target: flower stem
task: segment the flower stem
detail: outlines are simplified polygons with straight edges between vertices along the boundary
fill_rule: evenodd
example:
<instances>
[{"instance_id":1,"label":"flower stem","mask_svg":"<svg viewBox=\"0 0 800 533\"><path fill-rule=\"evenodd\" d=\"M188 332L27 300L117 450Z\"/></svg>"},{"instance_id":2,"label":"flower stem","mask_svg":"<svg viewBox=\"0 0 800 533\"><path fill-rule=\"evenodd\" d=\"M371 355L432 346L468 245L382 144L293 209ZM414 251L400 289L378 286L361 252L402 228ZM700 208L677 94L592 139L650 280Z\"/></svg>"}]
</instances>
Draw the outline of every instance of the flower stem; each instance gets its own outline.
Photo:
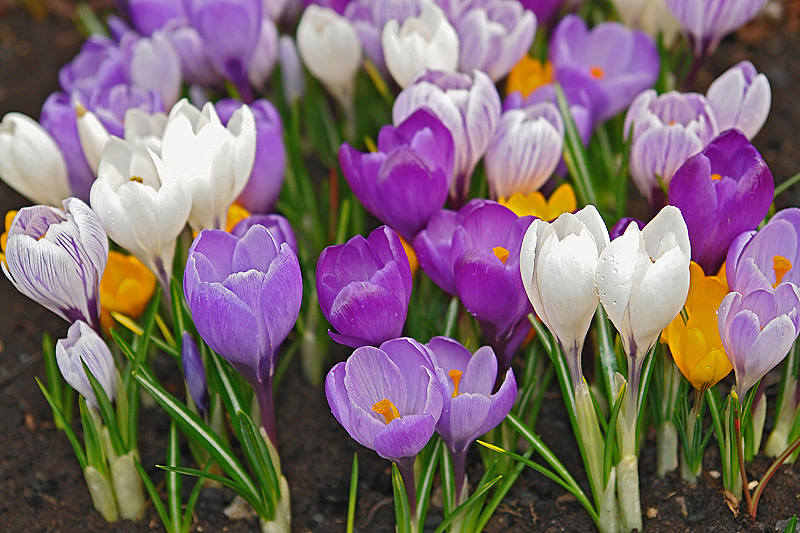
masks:
<instances>
[{"instance_id":1,"label":"flower stem","mask_svg":"<svg viewBox=\"0 0 800 533\"><path fill-rule=\"evenodd\" d=\"M412 518L412 523L417 515L417 503L415 482L414 473L414 465L415 457L399 459L396 463L404 484L409 504L410 515Z\"/></svg>"},{"instance_id":2,"label":"flower stem","mask_svg":"<svg viewBox=\"0 0 800 533\"><path fill-rule=\"evenodd\" d=\"M261 424L275 449L278 447L274 411L274 404L272 390L271 381L254 381L252 385L255 392L259 407L261 418Z\"/></svg>"},{"instance_id":3,"label":"flower stem","mask_svg":"<svg viewBox=\"0 0 800 533\"><path fill-rule=\"evenodd\" d=\"M739 409L734 406L734 425L736 445L740 472L742 483L742 489L744 493L748 509L753 517L755 516L753 509L753 504L748 486L747 476L745 471L744 454L741 433L741 425Z\"/></svg>"},{"instance_id":4,"label":"flower stem","mask_svg":"<svg viewBox=\"0 0 800 533\"><path fill-rule=\"evenodd\" d=\"M466 452L451 454L454 472L455 488L455 500L452 507L454 509L463 502L463 496L465 495L466 483L465 463L466 459Z\"/></svg>"}]
</instances>

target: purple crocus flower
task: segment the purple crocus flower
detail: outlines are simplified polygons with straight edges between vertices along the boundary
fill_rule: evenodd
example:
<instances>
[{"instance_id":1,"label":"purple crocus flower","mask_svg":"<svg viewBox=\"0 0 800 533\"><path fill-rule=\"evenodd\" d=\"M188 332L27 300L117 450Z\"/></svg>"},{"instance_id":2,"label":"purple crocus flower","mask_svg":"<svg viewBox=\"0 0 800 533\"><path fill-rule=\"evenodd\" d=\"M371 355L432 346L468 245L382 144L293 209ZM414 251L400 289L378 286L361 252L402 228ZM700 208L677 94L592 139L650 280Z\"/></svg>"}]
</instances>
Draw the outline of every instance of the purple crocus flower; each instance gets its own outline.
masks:
<instances>
[{"instance_id":1,"label":"purple crocus flower","mask_svg":"<svg viewBox=\"0 0 800 533\"><path fill-rule=\"evenodd\" d=\"M121 83L110 87L99 87L89 95L88 101L78 96L77 100L96 115L107 129L109 133L120 138L124 138L124 118L127 111L133 108L137 108L151 115L157 112L165 110L160 94L156 91L151 89L145 89L125 83Z\"/></svg>"},{"instance_id":2,"label":"purple crocus flower","mask_svg":"<svg viewBox=\"0 0 800 533\"><path fill-rule=\"evenodd\" d=\"M405 322L412 288L412 280L409 262L398 235L388 227L382 226L371 233L367 239L357 235L344 244L331 246L323 250L318 261L316 271L316 284L319 302L323 315L339 333L329 331L329 335L338 343L355 348L367 345L377 345L387 340L400 336Z\"/></svg>"},{"instance_id":3,"label":"purple crocus flower","mask_svg":"<svg viewBox=\"0 0 800 533\"><path fill-rule=\"evenodd\" d=\"M248 66L248 78L251 84L259 90L263 90L267 84L278 60L278 30L274 22L270 18L265 16L262 21L258 42L255 47Z\"/></svg>"},{"instance_id":4,"label":"purple crocus flower","mask_svg":"<svg viewBox=\"0 0 800 533\"><path fill-rule=\"evenodd\" d=\"M610 22L602 23L589 30L584 20L575 15L568 15L556 26L550 41L549 58L553 66L556 80L568 80L573 77L583 78L592 104L594 118L602 122L618 114L628 106L636 95L655 84L660 68L659 56L652 38L643 32L629 29L618 23Z\"/></svg>"},{"instance_id":5,"label":"purple crocus flower","mask_svg":"<svg viewBox=\"0 0 800 533\"><path fill-rule=\"evenodd\" d=\"M155 91L159 96L165 108L169 109L179 100L181 91L182 77L180 57L168 37L166 32L159 30L150 37L140 37L136 31L129 31L122 35L119 45L120 53L126 76L131 85L139 89Z\"/></svg>"},{"instance_id":6,"label":"purple crocus flower","mask_svg":"<svg viewBox=\"0 0 800 533\"><path fill-rule=\"evenodd\" d=\"M113 401L115 396L117 381L117 372L111 352L105 342L95 330L82 320L78 320L70 326L66 338L58 340L55 347L56 360L61 373L67 383L81 395L91 405L97 409L98 402L84 367L84 362L94 378L98 381L109 400Z\"/></svg>"},{"instance_id":7,"label":"purple crocus flower","mask_svg":"<svg viewBox=\"0 0 800 533\"><path fill-rule=\"evenodd\" d=\"M92 34L84 43L80 51L71 62L60 69L59 74L59 83L64 91L71 94L76 91L87 94L98 87L108 87L125 82L124 71L120 55L116 43L107 37Z\"/></svg>"},{"instance_id":8,"label":"purple crocus flower","mask_svg":"<svg viewBox=\"0 0 800 533\"><path fill-rule=\"evenodd\" d=\"M767 118L771 105L771 90L769 82L766 76L758 73L753 64L748 61L741 61L722 74L709 86L706 97L715 114L720 132L730 128L735 128L741 131L751 140L757 135Z\"/></svg>"},{"instance_id":9,"label":"purple crocus flower","mask_svg":"<svg viewBox=\"0 0 800 533\"><path fill-rule=\"evenodd\" d=\"M453 175L453 141L449 130L425 107L413 113L397 127L388 125L381 128L378 138L378 151L374 153L361 153L345 142L339 150L339 160L344 175L353 192L368 211L394 229L407 240L411 241L433 215L441 209L447 198Z\"/></svg>"},{"instance_id":10,"label":"purple crocus flower","mask_svg":"<svg viewBox=\"0 0 800 533\"><path fill-rule=\"evenodd\" d=\"M245 187L237 199L238 203L252 213L266 213L271 210L279 197L284 177L286 162L286 152L283 141L283 130L280 115L272 103L264 99L259 99L248 105L255 119L256 127L256 150L252 171ZM240 100L224 99L216 103L215 107L223 126L227 124L234 112L244 104Z\"/></svg>"},{"instance_id":11,"label":"purple crocus flower","mask_svg":"<svg viewBox=\"0 0 800 533\"><path fill-rule=\"evenodd\" d=\"M749 389L786 356L798 335L800 324L800 289L791 282L780 283L774 290L757 289L745 295L739 292L732 292L727 295L720 305L718 313L718 324L723 345L736 374L736 389L742 402Z\"/></svg>"},{"instance_id":12,"label":"purple crocus flower","mask_svg":"<svg viewBox=\"0 0 800 533\"><path fill-rule=\"evenodd\" d=\"M343 15L348 5L352 0L303 0L303 2L306 7L310 5L318 5L324 7L329 8L335 11L340 15Z\"/></svg>"},{"instance_id":13,"label":"purple crocus flower","mask_svg":"<svg viewBox=\"0 0 800 533\"><path fill-rule=\"evenodd\" d=\"M698 93L680 93L675 90L658 96L655 90L647 90L638 95L630 106L625 119L624 130L626 134L632 130L630 165L631 176L641 194L652 204L658 203L663 195L661 187L667 188L672 177L688 158L702 150L717 134L716 118L706 99Z\"/></svg>"},{"instance_id":14,"label":"purple crocus flower","mask_svg":"<svg viewBox=\"0 0 800 533\"><path fill-rule=\"evenodd\" d=\"M162 29L171 21L185 19L185 14L182 1L173 0L127 0L128 15L134 28L143 35L150 36L157 30Z\"/></svg>"},{"instance_id":15,"label":"purple crocus flower","mask_svg":"<svg viewBox=\"0 0 800 533\"><path fill-rule=\"evenodd\" d=\"M181 347L181 362L188 391L193 402L199 411L206 412L209 407L209 397L205 370L202 359L196 343L192 335L187 331L183 332Z\"/></svg>"},{"instance_id":16,"label":"purple crocus flower","mask_svg":"<svg viewBox=\"0 0 800 533\"><path fill-rule=\"evenodd\" d=\"M618 220L613 226L609 232L609 237L611 241L623 235L628 226L632 223L636 224L641 231L646 225L643 221L630 217L623 217Z\"/></svg>"},{"instance_id":17,"label":"purple crocus flower","mask_svg":"<svg viewBox=\"0 0 800 533\"><path fill-rule=\"evenodd\" d=\"M523 7L529 10L533 11L539 24L542 25L549 23L552 18L559 10L564 1L565 0L519 0Z\"/></svg>"},{"instance_id":18,"label":"purple crocus flower","mask_svg":"<svg viewBox=\"0 0 800 533\"><path fill-rule=\"evenodd\" d=\"M800 285L800 208L787 208L779 212L758 232L745 232L736 237L729 247L726 259L726 277L731 290L746 294L757 289L770 290L782 282L791 282L796 285Z\"/></svg>"},{"instance_id":19,"label":"purple crocus flower","mask_svg":"<svg viewBox=\"0 0 800 533\"><path fill-rule=\"evenodd\" d=\"M416 454L428 443L434 432L442 411L443 397L442 385L425 347L409 337L386 341L378 348L367 346L356 349L347 361L338 363L328 373L325 384L326 396L333 415L353 439L363 446L375 450L380 456L397 464L403 477L413 512L415 507L413 465Z\"/></svg>"},{"instance_id":20,"label":"purple crocus flower","mask_svg":"<svg viewBox=\"0 0 800 533\"><path fill-rule=\"evenodd\" d=\"M302 275L296 255L286 243L279 246L266 228L255 224L240 238L220 230L203 230L194 241L189 251L184 278L184 293L198 332L208 345L232 364L254 389L259 403L263 426L273 444L277 445L272 394L272 382L278 350L293 327L298 316L302 300Z\"/></svg>"},{"instance_id":21,"label":"purple crocus flower","mask_svg":"<svg viewBox=\"0 0 800 533\"><path fill-rule=\"evenodd\" d=\"M345 17L350 20L361 42L367 56L384 75L388 75L383 53L381 38L383 28L389 20L397 20L400 27L408 17L416 17L420 15L422 0L385 0L378 2L371 0L353 0L347 6L344 12Z\"/></svg>"},{"instance_id":22,"label":"purple crocus flower","mask_svg":"<svg viewBox=\"0 0 800 533\"><path fill-rule=\"evenodd\" d=\"M766 214L773 199L774 183L769 169L759 153L739 130L728 130L716 138L700 153L690 158L674 175L669 186L669 203L682 210L689 232L693 260L703 267L704 272L716 273L722 264L730 244L740 233L755 229Z\"/></svg>"},{"instance_id":23,"label":"purple crocus flower","mask_svg":"<svg viewBox=\"0 0 800 533\"><path fill-rule=\"evenodd\" d=\"M283 216L276 214L266 214L262 215L251 215L241 220L232 228L231 232L234 236L242 238L253 225L260 225L265 227L273 237L279 246L283 243L287 243L295 254L299 254L295 235L288 220Z\"/></svg>"},{"instance_id":24,"label":"purple crocus flower","mask_svg":"<svg viewBox=\"0 0 800 533\"><path fill-rule=\"evenodd\" d=\"M290 107L296 101L302 98L305 93L305 74L302 63L299 56L296 44L293 38L287 35L283 35L279 38L278 45L278 52L279 62L281 69L281 80L285 101Z\"/></svg>"},{"instance_id":25,"label":"purple crocus flower","mask_svg":"<svg viewBox=\"0 0 800 533\"><path fill-rule=\"evenodd\" d=\"M445 380L443 384L443 408L436 430L447 445L452 455L456 482L456 502L461 498L466 480L464 465L468 449L477 438L499 425L512 409L517 396L517 386L512 369L508 369L497 392L492 393L498 373L497 359L490 346L481 347L473 354L455 340L447 337L434 337L426 346L430 353L434 364L441 371L436 373Z\"/></svg>"},{"instance_id":26,"label":"purple crocus flower","mask_svg":"<svg viewBox=\"0 0 800 533\"><path fill-rule=\"evenodd\" d=\"M221 80L220 74L216 71L206 50L200 33L193 27L180 24L169 24L167 32L170 40L180 59L182 75L186 82L206 86L213 86L218 84Z\"/></svg>"},{"instance_id":27,"label":"purple crocus flower","mask_svg":"<svg viewBox=\"0 0 800 533\"><path fill-rule=\"evenodd\" d=\"M456 290L465 307L481 326L486 340L494 349L500 361L500 375L504 375L516 350L524 339L530 327L525 318L533 311L522 283L519 262L522 240L527 229L533 220L531 216L519 217L506 207L491 201L479 201L478 205L466 215L454 232L451 251L451 261Z\"/></svg>"},{"instance_id":28,"label":"purple crocus flower","mask_svg":"<svg viewBox=\"0 0 800 533\"><path fill-rule=\"evenodd\" d=\"M709 0L702 2L694 0L666 0L667 7L681 26L694 52L695 57L706 57L714 51L724 36L736 30L754 18L761 11L767 0Z\"/></svg>"},{"instance_id":29,"label":"purple crocus flower","mask_svg":"<svg viewBox=\"0 0 800 533\"><path fill-rule=\"evenodd\" d=\"M19 291L71 323L81 319L100 332L100 316L99 285L108 257L108 239L99 219L83 201L71 197L63 202L63 209L39 205L21 209L14 218L8 234L5 252L6 258L2 265L3 272Z\"/></svg>"},{"instance_id":30,"label":"purple crocus flower","mask_svg":"<svg viewBox=\"0 0 800 533\"><path fill-rule=\"evenodd\" d=\"M451 132L455 149L454 164L454 179L449 193L456 206L462 206L468 195L473 170L485 152L494 133L501 114L500 98L496 88L485 73L476 71L471 75L426 70L415 78L414 82L402 91L395 101L392 112L394 125L399 125L420 108L428 107Z\"/></svg>"}]
</instances>

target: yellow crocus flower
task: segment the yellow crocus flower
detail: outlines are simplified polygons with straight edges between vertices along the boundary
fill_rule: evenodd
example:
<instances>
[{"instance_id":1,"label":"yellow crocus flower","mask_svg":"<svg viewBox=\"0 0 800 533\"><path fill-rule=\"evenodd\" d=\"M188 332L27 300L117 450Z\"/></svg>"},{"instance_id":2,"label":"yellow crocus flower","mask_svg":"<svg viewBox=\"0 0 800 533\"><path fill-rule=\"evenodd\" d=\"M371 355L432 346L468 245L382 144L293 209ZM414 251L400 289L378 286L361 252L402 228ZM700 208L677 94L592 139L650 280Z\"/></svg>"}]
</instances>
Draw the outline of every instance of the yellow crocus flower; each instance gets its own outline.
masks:
<instances>
[{"instance_id":1,"label":"yellow crocus flower","mask_svg":"<svg viewBox=\"0 0 800 533\"><path fill-rule=\"evenodd\" d=\"M18 211L16 210L10 210L5 214L4 227L4 231L0 237L0 249L3 251L0 254L0 261L5 262L5 253L8 236L9 231L14 218Z\"/></svg>"},{"instance_id":2,"label":"yellow crocus flower","mask_svg":"<svg viewBox=\"0 0 800 533\"><path fill-rule=\"evenodd\" d=\"M415 252L411 244L406 241L403 237L400 237L401 243L408 258L412 277L415 275L419 267L419 263Z\"/></svg>"},{"instance_id":3,"label":"yellow crocus flower","mask_svg":"<svg viewBox=\"0 0 800 533\"><path fill-rule=\"evenodd\" d=\"M536 89L553 81L553 69L551 63L547 61L543 62L526 55L516 64L507 77L506 86L506 95L510 94L515 91L520 91L524 99Z\"/></svg>"},{"instance_id":4,"label":"yellow crocus flower","mask_svg":"<svg viewBox=\"0 0 800 533\"><path fill-rule=\"evenodd\" d=\"M516 193L507 199L502 197L497 200L500 204L505 206L519 216L533 215L545 221L552 221L562 214L568 212L574 212L577 208L577 200L571 184L565 183L556 188L548 200L542 193L535 191L527 195Z\"/></svg>"},{"instance_id":5,"label":"yellow crocus flower","mask_svg":"<svg viewBox=\"0 0 800 533\"><path fill-rule=\"evenodd\" d=\"M107 264L100 285L101 319L101 326L107 333L114 322L110 312L118 312L135 319L142 314L156 287L156 278L141 262L134 257L115 251L110 251Z\"/></svg>"}]
</instances>

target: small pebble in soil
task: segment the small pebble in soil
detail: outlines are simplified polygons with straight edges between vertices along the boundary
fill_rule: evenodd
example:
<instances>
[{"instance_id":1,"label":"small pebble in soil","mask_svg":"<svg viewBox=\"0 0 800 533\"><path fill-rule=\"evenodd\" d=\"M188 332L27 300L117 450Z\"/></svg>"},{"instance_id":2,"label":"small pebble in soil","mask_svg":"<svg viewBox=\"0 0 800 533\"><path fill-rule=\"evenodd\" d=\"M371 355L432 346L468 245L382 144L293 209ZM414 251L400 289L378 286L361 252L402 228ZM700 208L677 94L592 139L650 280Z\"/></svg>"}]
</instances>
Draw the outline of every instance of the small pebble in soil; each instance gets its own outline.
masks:
<instances>
[{"instance_id":1,"label":"small pebble in soil","mask_svg":"<svg viewBox=\"0 0 800 533\"><path fill-rule=\"evenodd\" d=\"M789 524L792 519L789 518L785 520L778 521L775 526L775 531L785 532ZM795 533L800 533L800 521L797 522L795 529Z\"/></svg>"},{"instance_id":2,"label":"small pebble in soil","mask_svg":"<svg viewBox=\"0 0 800 533\"><path fill-rule=\"evenodd\" d=\"M653 519L658 517L658 509L654 507L651 507L647 509L646 513L646 517L649 519Z\"/></svg>"}]
</instances>

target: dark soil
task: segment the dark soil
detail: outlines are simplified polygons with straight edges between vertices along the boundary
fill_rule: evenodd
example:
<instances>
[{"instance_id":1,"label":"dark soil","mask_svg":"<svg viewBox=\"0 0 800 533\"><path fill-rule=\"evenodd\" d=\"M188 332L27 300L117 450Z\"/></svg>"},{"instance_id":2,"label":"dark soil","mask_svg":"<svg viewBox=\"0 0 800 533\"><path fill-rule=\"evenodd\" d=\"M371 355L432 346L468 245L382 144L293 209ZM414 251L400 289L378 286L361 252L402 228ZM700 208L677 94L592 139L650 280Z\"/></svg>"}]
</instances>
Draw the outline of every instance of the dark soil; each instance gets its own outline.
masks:
<instances>
[{"instance_id":1,"label":"dark soil","mask_svg":"<svg viewBox=\"0 0 800 533\"><path fill-rule=\"evenodd\" d=\"M59 338L65 335L68 324L18 293L9 282L0 281L0 296L7 313L0 323L0 532L97 531L138 532L163 529L150 506L141 522L107 525L93 509L79 468L67 439L53 427L51 414L33 379L45 376L39 341L44 330ZM276 402L283 468L292 488L293 530L298 531L343 531L345 524L352 453L359 453L360 472L356 526L360 532L394 532L389 463L354 443L332 417L321 389L304 384L297 363L292 363ZM727 39L699 76L697 89L704 90L713 78L740 59L749 59L771 79L774 105L766 126L755 141L779 183L800 170L798 163L800 110L795 101L800 85L800 62L796 61L800 42L800 1L783 0L780 18L761 18ZM640 458L641 488L646 531L774 531L778 523L800 511L800 466L782 466L763 496L757 523L742 514L735 518L723 501L721 481L711 475L720 468L715 441L710 442L702 478L694 489L687 486L675 472L660 480L654 476L655 450L651 434ZM82 39L68 18L72 4L33 0L28 4L42 8L46 17L37 21L7 0L0 0L0 115L16 110L36 117L47 94L57 88L57 70L78 51ZM593 525L580 506L559 487L529 470L524 472L488 525L487 531L592 531ZM577 451L558 392L549 392L537 429L578 480L584 478ZM198 505L195 531L258 531L254 521L230 521L220 512L232 495L207 489ZM162 464L169 419L158 407L142 407L140 451L144 465ZM0 213L27 205L26 200L0 183ZM749 469L750 477L760 476L769 464L759 457ZM798 187L779 200L779 206L798 205ZM165 361L165 372L178 371ZM154 477L160 476L153 466L147 467Z\"/></svg>"}]
</instances>

